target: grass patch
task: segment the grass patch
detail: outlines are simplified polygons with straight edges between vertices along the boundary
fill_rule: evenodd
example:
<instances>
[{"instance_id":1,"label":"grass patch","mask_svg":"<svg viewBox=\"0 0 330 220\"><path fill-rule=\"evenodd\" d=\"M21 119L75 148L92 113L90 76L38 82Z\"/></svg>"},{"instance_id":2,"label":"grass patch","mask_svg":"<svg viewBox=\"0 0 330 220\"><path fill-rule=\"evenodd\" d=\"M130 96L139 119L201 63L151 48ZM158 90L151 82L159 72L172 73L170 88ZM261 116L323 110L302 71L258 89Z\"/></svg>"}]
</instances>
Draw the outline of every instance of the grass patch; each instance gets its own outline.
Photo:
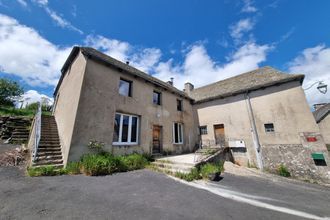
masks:
<instances>
[{"instance_id":1,"label":"grass patch","mask_svg":"<svg viewBox=\"0 0 330 220\"><path fill-rule=\"evenodd\" d=\"M198 169L197 168L193 168L189 173L176 172L174 175L175 177L185 180L189 182L195 180L201 179L202 178Z\"/></svg>"},{"instance_id":2,"label":"grass patch","mask_svg":"<svg viewBox=\"0 0 330 220\"><path fill-rule=\"evenodd\" d=\"M67 174L67 171L64 169L60 169L54 167L54 166L48 165L50 166L36 167L30 167L27 169L28 175L32 177L43 176L51 176Z\"/></svg>"},{"instance_id":3,"label":"grass patch","mask_svg":"<svg viewBox=\"0 0 330 220\"><path fill-rule=\"evenodd\" d=\"M224 171L223 162L220 162L216 163L207 163L201 166L200 169L200 174L202 177L202 178L206 179L208 178L210 174L219 173L223 172Z\"/></svg>"},{"instance_id":4,"label":"grass patch","mask_svg":"<svg viewBox=\"0 0 330 220\"><path fill-rule=\"evenodd\" d=\"M12 107L0 107L0 115L3 116L24 116L33 117L35 114L36 113L35 110L25 109L19 109Z\"/></svg>"},{"instance_id":5,"label":"grass patch","mask_svg":"<svg viewBox=\"0 0 330 220\"><path fill-rule=\"evenodd\" d=\"M81 163L79 162L69 162L66 167L65 169L66 169L67 174L73 174L71 175L81 174Z\"/></svg>"},{"instance_id":6,"label":"grass patch","mask_svg":"<svg viewBox=\"0 0 330 220\"><path fill-rule=\"evenodd\" d=\"M286 177L290 177L291 175L287 168L282 164L278 167L277 171L280 176Z\"/></svg>"}]
</instances>

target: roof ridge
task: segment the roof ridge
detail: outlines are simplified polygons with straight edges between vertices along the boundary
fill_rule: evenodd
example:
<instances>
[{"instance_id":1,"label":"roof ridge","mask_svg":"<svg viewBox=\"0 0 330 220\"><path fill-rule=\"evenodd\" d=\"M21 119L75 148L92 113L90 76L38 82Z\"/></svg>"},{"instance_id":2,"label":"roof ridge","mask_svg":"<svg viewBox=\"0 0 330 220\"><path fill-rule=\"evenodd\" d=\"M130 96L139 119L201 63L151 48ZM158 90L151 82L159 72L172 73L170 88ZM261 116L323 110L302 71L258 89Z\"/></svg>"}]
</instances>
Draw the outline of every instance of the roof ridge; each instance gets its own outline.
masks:
<instances>
[{"instance_id":1,"label":"roof ridge","mask_svg":"<svg viewBox=\"0 0 330 220\"><path fill-rule=\"evenodd\" d=\"M254 72L257 72L264 69L269 70L275 70L280 73L284 74L286 73L281 72L274 68L270 66L262 66L264 67L260 67L256 69L250 71L244 72L240 74L226 78L209 84L193 89L196 90L204 88L218 83L221 82L228 80L232 80L231 79L242 77L241 76L250 74Z\"/></svg>"}]
</instances>

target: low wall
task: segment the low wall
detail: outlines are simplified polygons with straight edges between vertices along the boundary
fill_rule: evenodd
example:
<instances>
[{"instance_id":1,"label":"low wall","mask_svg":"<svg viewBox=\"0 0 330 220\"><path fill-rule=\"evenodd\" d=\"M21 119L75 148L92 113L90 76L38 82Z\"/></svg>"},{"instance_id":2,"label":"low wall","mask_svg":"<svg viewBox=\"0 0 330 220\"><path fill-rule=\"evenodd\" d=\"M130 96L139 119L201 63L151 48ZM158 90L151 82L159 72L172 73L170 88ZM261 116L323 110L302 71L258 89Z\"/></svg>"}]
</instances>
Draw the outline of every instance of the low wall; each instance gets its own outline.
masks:
<instances>
[{"instance_id":1,"label":"low wall","mask_svg":"<svg viewBox=\"0 0 330 220\"><path fill-rule=\"evenodd\" d=\"M317 152L322 152L326 160L327 166L316 166L311 154L316 152L314 148L309 145L300 144L294 145L283 145L279 144L277 145L262 145L262 154L264 169L270 172L276 173L280 165L284 165L288 170L292 176L299 179L316 181L320 181L330 183L329 155L327 151L318 149Z\"/></svg>"}]
</instances>

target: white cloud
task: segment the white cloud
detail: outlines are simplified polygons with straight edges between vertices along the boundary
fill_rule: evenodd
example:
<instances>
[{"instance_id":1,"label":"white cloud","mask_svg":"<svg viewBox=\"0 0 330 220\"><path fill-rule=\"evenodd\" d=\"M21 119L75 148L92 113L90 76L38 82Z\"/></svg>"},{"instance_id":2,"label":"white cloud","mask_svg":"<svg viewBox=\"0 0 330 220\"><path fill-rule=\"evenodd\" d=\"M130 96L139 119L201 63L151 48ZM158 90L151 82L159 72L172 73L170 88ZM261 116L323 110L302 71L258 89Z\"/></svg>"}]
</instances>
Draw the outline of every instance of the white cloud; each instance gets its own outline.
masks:
<instances>
[{"instance_id":1,"label":"white cloud","mask_svg":"<svg viewBox=\"0 0 330 220\"><path fill-rule=\"evenodd\" d=\"M301 73L306 75L303 87L307 88L314 83L318 81L322 81L330 87L330 48L323 45L319 45L314 47L304 49L293 61L289 63L289 71L292 73ZM323 102L330 102L330 88L326 94L322 94L316 89L316 85L311 88L305 91L308 100L310 104L313 104Z\"/></svg>"},{"instance_id":2,"label":"white cloud","mask_svg":"<svg viewBox=\"0 0 330 220\"><path fill-rule=\"evenodd\" d=\"M129 61L131 65L143 71L151 73L153 70L155 65L159 62L161 55L161 51L157 48L141 48L135 47L131 45L127 42L121 41L114 39L110 39L103 36L98 35L94 36L95 35L88 35L85 41L85 44L100 50L110 56L123 62Z\"/></svg>"},{"instance_id":3,"label":"white cloud","mask_svg":"<svg viewBox=\"0 0 330 220\"><path fill-rule=\"evenodd\" d=\"M47 13L52 19L58 25L63 28L67 28L74 31L78 32L79 34L83 34L84 32L71 24L71 23L66 20L59 15L54 11L48 7L44 7L44 8Z\"/></svg>"},{"instance_id":4,"label":"white cloud","mask_svg":"<svg viewBox=\"0 0 330 220\"><path fill-rule=\"evenodd\" d=\"M156 68L155 66L156 72L155 76L167 82L173 76L175 80L175 86L181 89L183 88L185 82L190 82L198 87L220 80L258 68L260 63L266 60L267 52L272 48L268 45L258 45L254 43L247 43L241 47L229 57L228 63L220 64L216 63L208 54L203 44L196 44L190 47L190 51L186 54L184 63L181 65L174 65L172 60L160 63Z\"/></svg>"},{"instance_id":5,"label":"white cloud","mask_svg":"<svg viewBox=\"0 0 330 220\"><path fill-rule=\"evenodd\" d=\"M85 44L92 47L96 49L98 49L112 57L121 61L124 62L128 59L127 55L131 49L131 45L129 43L121 41L115 39L111 39L98 35L96 36L92 35L88 35L85 40Z\"/></svg>"},{"instance_id":6,"label":"white cloud","mask_svg":"<svg viewBox=\"0 0 330 220\"><path fill-rule=\"evenodd\" d=\"M249 13L256 12L257 10L257 8L252 4L254 4L253 0L243 0L243 7L241 11L244 12Z\"/></svg>"},{"instance_id":7,"label":"white cloud","mask_svg":"<svg viewBox=\"0 0 330 220\"><path fill-rule=\"evenodd\" d=\"M22 102L18 103L18 105L24 107L29 104L42 101L44 103L48 105L52 105L54 100L50 97L44 94L42 94L35 90L29 90L23 94L21 98Z\"/></svg>"},{"instance_id":8,"label":"white cloud","mask_svg":"<svg viewBox=\"0 0 330 220\"><path fill-rule=\"evenodd\" d=\"M48 0L31 0L34 2L40 5L46 6L48 4Z\"/></svg>"},{"instance_id":9,"label":"white cloud","mask_svg":"<svg viewBox=\"0 0 330 220\"><path fill-rule=\"evenodd\" d=\"M23 78L29 85L43 86L56 85L57 82L60 75L60 69L65 61L65 60L70 52L71 48L60 48L43 38L38 32L31 28L21 24L16 20L0 13L0 65L5 73L14 74Z\"/></svg>"},{"instance_id":10,"label":"white cloud","mask_svg":"<svg viewBox=\"0 0 330 220\"><path fill-rule=\"evenodd\" d=\"M250 18L245 18L247 19L242 19L240 20L235 24L231 26L230 27L230 34L234 39L235 40L239 40L243 37L244 33L248 32L252 30L255 24L255 22Z\"/></svg>"},{"instance_id":11,"label":"white cloud","mask_svg":"<svg viewBox=\"0 0 330 220\"><path fill-rule=\"evenodd\" d=\"M48 6L48 0L31 0L35 3L45 10L45 11L54 22L59 26L63 28L65 28L78 32L79 34L83 34L84 32L78 28L73 25L68 21L60 15L55 11Z\"/></svg>"},{"instance_id":12,"label":"white cloud","mask_svg":"<svg viewBox=\"0 0 330 220\"><path fill-rule=\"evenodd\" d=\"M21 6L26 7L27 7L27 2L24 0L17 0L17 1Z\"/></svg>"}]
</instances>

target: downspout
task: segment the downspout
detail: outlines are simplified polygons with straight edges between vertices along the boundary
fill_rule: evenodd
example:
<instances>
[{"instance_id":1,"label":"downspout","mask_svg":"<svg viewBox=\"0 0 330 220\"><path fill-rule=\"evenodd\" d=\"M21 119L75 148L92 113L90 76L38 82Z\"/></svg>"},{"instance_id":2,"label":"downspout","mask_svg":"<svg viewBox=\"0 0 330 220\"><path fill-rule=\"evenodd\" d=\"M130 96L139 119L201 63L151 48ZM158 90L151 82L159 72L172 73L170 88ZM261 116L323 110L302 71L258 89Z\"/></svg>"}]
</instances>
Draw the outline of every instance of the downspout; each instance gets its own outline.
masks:
<instances>
[{"instance_id":1,"label":"downspout","mask_svg":"<svg viewBox=\"0 0 330 220\"><path fill-rule=\"evenodd\" d=\"M255 120L251 103L250 98L248 92L245 93L245 98L247 106L250 122L252 135L254 146L256 154L257 164L258 162L258 168L261 170L263 170L263 166L261 152L261 148L257 130Z\"/></svg>"}]
</instances>

